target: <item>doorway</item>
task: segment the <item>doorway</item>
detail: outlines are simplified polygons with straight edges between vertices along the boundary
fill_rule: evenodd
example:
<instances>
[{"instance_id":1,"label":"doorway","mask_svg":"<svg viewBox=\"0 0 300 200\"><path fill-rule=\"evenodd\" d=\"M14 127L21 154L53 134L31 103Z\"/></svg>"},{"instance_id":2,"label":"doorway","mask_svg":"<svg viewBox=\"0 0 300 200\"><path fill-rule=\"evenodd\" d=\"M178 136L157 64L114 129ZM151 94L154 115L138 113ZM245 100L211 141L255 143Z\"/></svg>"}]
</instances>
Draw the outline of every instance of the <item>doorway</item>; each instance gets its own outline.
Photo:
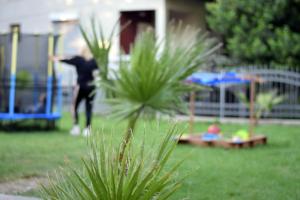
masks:
<instances>
[{"instance_id":1,"label":"doorway","mask_svg":"<svg viewBox=\"0 0 300 200\"><path fill-rule=\"evenodd\" d=\"M129 54L131 45L133 44L138 34L150 28L154 30L155 30L155 12L156 11L153 10L149 11L123 11L121 12L121 16L120 23L121 27L125 26L129 21L131 23L121 32L120 39L120 46L123 51L125 54Z\"/></svg>"}]
</instances>

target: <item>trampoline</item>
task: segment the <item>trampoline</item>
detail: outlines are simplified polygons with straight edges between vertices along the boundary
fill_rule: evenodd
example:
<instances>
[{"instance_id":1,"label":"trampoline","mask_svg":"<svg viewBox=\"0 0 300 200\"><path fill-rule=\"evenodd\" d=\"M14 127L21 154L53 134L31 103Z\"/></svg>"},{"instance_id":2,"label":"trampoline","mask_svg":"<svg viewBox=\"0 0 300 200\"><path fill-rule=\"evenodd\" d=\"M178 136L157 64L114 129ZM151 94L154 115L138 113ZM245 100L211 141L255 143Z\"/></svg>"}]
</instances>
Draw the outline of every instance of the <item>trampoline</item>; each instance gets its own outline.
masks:
<instances>
[{"instance_id":1,"label":"trampoline","mask_svg":"<svg viewBox=\"0 0 300 200\"><path fill-rule=\"evenodd\" d=\"M11 33L0 35L0 117L0 121L12 121L32 119L41 119L49 121L55 121L61 117L62 99L61 77L57 77L53 66L53 62L48 60L48 56L52 56L59 37L52 34L21 34L16 26Z\"/></svg>"}]
</instances>

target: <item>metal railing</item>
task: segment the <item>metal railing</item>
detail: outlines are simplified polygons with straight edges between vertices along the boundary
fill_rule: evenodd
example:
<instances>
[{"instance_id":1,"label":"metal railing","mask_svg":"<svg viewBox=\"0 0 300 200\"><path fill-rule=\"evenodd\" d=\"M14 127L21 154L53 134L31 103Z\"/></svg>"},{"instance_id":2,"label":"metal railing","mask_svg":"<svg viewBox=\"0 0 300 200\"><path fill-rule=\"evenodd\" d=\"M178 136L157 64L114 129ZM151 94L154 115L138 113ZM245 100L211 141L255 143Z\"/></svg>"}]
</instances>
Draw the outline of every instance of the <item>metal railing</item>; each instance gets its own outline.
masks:
<instances>
[{"instance_id":1,"label":"metal railing","mask_svg":"<svg viewBox=\"0 0 300 200\"><path fill-rule=\"evenodd\" d=\"M284 118L295 119L300 118L300 70L296 68L294 69L275 69L264 67L245 66L247 67L243 67L235 68L234 71L243 74L247 74L256 75L262 78L264 81L256 86L256 93L269 91L272 90L276 90L278 95L282 95L285 97L283 102L273 108L271 112L263 117L268 118ZM248 96L249 96L249 85L245 84L246 85L227 85L224 87L216 87L209 91L202 91L197 94L198 99L196 102L196 109L195 111L196 115L223 117L249 117L249 110L239 99L237 94L241 92Z\"/></svg>"}]
</instances>

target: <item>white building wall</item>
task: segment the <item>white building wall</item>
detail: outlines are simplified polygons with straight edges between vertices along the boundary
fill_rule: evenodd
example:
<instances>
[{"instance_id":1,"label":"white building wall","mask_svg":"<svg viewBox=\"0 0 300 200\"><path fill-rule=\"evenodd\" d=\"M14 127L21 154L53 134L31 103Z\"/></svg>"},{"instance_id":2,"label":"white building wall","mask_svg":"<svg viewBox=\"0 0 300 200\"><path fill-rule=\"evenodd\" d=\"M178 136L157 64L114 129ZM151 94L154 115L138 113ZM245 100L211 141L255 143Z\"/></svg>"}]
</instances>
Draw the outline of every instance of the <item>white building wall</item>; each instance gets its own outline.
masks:
<instances>
[{"instance_id":1,"label":"white building wall","mask_svg":"<svg viewBox=\"0 0 300 200\"><path fill-rule=\"evenodd\" d=\"M79 19L84 21L90 17L94 13L100 18L103 23L104 28L107 30L111 30L113 24L119 17L120 10L121 11L150 10L156 10L156 23L157 33L159 36L164 35L165 29L166 14L165 10L165 0L0 0L0 31L5 32L9 31L9 25L15 23L21 24L22 32L31 33L35 32L44 33L51 31L51 16L64 13L65 14L70 14L77 15Z\"/></svg>"},{"instance_id":2,"label":"white building wall","mask_svg":"<svg viewBox=\"0 0 300 200\"><path fill-rule=\"evenodd\" d=\"M20 24L22 33L48 33L53 31L52 21L54 20L75 19L88 26L91 15L96 15L101 22L105 32L108 35L119 18L121 10L122 11L154 10L155 14L156 34L159 38L165 36L166 22L166 9L165 0L0 0L0 32L8 32L11 24ZM119 37L117 34L112 41L114 45L112 48L111 57L119 56ZM70 70L65 70L64 74L68 74Z\"/></svg>"}]
</instances>

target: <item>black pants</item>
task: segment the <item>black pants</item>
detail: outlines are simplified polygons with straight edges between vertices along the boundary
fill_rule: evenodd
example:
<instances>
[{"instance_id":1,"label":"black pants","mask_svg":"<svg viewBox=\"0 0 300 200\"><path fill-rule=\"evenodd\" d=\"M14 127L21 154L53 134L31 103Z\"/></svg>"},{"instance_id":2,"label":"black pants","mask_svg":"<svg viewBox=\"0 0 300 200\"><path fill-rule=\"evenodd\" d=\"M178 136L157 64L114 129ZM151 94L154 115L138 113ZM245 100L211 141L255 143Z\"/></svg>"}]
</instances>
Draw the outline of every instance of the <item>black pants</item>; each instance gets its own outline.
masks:
<instances>
[{"instance_id":1,"label":"black pants","mask_svg":"<svg viewBox=\"0 0 300 200\"><path fill-rule=\"evenodd\" d=\"M74 105L74 123L77 124L79 123L78 107L82 100L85 100L86 121L86 127L88 127L91 125L92 115L93 100L95 96L94 92L95 88L93 87L84 87L76 86L75 91Z\"/></svg>"}]
</instances>

